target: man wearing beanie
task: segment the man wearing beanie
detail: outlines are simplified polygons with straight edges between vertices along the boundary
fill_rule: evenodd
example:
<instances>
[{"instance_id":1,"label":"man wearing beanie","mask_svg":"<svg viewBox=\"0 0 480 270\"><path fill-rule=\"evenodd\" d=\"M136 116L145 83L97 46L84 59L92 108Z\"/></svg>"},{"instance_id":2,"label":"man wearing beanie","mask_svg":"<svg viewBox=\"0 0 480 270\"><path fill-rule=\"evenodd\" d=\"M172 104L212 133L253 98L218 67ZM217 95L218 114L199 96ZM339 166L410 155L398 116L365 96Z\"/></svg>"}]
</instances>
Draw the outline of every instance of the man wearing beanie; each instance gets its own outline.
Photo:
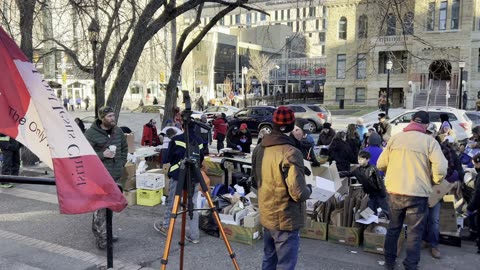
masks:
<instances>
[{"instance_id":1,"label":"man wearing beanie","mask_svg":"<svg viewBox=\"0 0 480 270\"><path fill-rule=\"evenodd\" d=\"M112 108L107 106L104 106L99 109L98 114L99 117L85 133L87 139L114 180L118 183L122 175L124 166L127 160L128 148L127 142L123 132L116 124L115 114ZM106 209L101 209L94 212L92 224L92 230L96 240L97 247L104 250L106 246ZM114 237L114 241L116 241L118 237Z\"/></svg>"},{"instance_id":2,"label":"man wearing beanie","mask_svg":"<svg viewBox=\"0 0 480 270\"><path fill-rule=\"evenodd\" d=\"M252 173L253 179L258 188L258 196L261 222L264 228L264 253L262 269L294 269L297 261L299 245L299 230L304 226L305 212L305 202L311 194L311 185L306 185L302 153L296 146L294 139L288 135L294 129L295 121L294 113L289 107L279 106L273 115L273 131L269 136L265 136L262 141L254 150L252 157L253 169Z\"/></svg>"},{"instance_id":3,"label":"man wearing beanie","mask_svg":"<svg viewBox=\"0 0 480 270\"><path fill-rule=\"evenodd\" d=\"M408 225L407 255L403 263L406 270L417 269L420 259L421 244L428 213L428 199L432 191L432 184L440 184L447 173L448 163L438 143L432 136L425 134L429 123L429 114L425 111L417 111L412 117L410 124L400 133L391 137L377 162L377 167L386 173L385 180L386 189L389 194L388 199L390 210L390 221L385 241L385 263L388 269L394 269L397 255L397 242L404 223Z\"/></svg>"}]
</instances>

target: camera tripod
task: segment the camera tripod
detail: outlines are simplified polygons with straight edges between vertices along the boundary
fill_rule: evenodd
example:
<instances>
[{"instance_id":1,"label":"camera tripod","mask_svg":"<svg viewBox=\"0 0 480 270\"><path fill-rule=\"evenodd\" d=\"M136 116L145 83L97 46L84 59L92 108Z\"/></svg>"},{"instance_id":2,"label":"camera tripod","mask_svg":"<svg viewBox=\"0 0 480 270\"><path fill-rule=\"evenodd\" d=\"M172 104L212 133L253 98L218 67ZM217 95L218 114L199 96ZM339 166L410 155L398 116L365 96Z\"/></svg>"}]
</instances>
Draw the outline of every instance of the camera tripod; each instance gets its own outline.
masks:
<instances>
[{"instance_id":1,"label":"camera tripod","mask_svg":"<svg viewBox=\"0 0 480 270\"><path fill-rule=\"evenodd\" d=\"M173 236L176 218L180 213L182 216L182 221L181 234L179 243L180 249L180 260L179 269L183 270L184 251L186 231L186 217L187 211L191 220L193 217L193 211L197 211L201 209L194 209L192 196L195 186L192 182L192 177L199 183L201 190L207 201L208 205L219 228L219 231L222 237L234 266L236 270L240 269L237 262L236 257L226 236L218 214L211 198L206 184L200 171L197 160L191 157L190 141L189 134L189 125L192 120L191 117L192 112L191 107L190 98L187 91L183 91L184 97L185 109L181 114L184 125L185 143L186 153L185 158L181 161L179 170L179 178L177 182L168 231L163 256L161 262L161 269L165 270L167 266L169 253ZM195 124L199 125L203 128L210 129L208 126L194 121ZM182 212L179 211L180 203L182 207Z\"/></svg>"}]
</instances>

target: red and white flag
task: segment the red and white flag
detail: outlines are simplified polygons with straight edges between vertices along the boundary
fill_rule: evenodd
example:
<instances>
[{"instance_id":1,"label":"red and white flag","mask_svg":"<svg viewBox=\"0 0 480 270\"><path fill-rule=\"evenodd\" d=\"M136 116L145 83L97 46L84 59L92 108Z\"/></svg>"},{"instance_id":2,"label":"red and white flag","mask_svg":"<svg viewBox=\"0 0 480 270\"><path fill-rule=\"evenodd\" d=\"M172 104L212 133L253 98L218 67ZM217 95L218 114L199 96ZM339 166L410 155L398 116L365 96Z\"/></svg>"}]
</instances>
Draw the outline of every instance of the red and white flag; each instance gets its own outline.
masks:
<instances>
[{"instance_id":1,"label":"red and white flag","mask_svg":"<svg viewBox=\"0 0 480 270\"><path fill-rule=\"evenodd\" d=\"M6 32L0 26L0 132L17 140L39 157L46 164L54 170L55 175L60 212L64 214L76 214L90 212L103 208L109 208L115 211L121 211L126 207L127 202L114 181L84 136L75 122L62 105L55 92L42 77Z\"/></svg>"}]
</instances>

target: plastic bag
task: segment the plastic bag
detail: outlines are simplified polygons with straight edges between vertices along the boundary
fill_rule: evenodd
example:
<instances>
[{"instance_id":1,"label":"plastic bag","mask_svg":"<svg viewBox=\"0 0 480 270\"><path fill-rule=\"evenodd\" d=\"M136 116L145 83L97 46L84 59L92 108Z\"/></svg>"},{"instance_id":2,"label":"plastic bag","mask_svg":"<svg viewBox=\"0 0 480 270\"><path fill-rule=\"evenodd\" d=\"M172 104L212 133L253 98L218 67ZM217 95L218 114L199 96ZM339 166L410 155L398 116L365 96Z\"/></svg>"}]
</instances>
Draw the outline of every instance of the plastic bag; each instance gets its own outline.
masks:
<instances>
[{"instance_id":1,"label":"plastic bag","mask_svg":"<svg viewBox=\"0 0 480 270\"><path fill-rule=\"evenodd\" d=\"M207 211L206 215L203 214L199 216L199 228L203 231L209 235L217 237L219 237L219 228L214 219L212 211Z\"/></svg>"}]
</instances>

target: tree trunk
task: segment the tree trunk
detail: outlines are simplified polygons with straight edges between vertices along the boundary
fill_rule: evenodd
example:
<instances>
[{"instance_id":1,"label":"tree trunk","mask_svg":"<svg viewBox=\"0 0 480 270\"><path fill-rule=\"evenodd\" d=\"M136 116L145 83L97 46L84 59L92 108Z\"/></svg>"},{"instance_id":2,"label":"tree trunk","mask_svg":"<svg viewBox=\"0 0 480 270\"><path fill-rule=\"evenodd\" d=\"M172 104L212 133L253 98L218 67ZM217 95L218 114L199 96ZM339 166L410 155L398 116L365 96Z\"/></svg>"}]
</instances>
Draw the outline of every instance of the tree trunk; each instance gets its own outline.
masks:
<instances>
[{"instance_id":1,"label":"tree trunk","mask_svg":"<svg viewBox=\"0 0 480 270\"><path fill-rule=\"evenodd\" d=\"M23 52L30 61L33 59L33 46L32 35L34 19L34 15L36 0L16 0L17 5L19 9L20 17L21 41L21 45L20 47Z\"/></svg>"},{"instance_id":2,"label":"tree trunk","mask_svg":"<svg viewBox=\"0 0 480 270\"><path fill-rule=\"evenodd\" d=\"M164 127L168 119L172 119L174 118L174 114L173 107L174 109L177 105L177 100L178 96L177 83L181 72L181 68L182 64L177 63L180 61L175 61L175 62L172 68L171 73L167 87L167 92L166 90L164 117L162 123L162 127Z\"/></svg>"}]
</instances>

